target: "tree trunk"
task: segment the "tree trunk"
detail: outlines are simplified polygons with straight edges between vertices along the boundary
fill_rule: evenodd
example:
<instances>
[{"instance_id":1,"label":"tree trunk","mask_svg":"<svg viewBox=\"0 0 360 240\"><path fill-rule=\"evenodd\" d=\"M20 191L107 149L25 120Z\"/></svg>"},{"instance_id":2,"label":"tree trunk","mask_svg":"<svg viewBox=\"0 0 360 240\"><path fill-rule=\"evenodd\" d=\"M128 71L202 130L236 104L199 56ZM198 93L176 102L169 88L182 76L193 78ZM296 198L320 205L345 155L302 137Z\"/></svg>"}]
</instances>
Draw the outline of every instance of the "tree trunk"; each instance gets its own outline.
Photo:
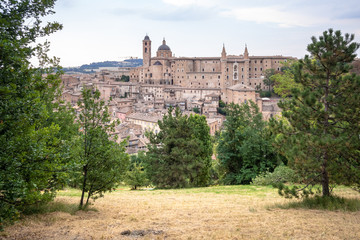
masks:
<instances>
[{"instance_id":1,"label":"tree trunk","mask_svg":"<svg viewBox=\"0 0 360 240\"><path fill-rule=\"evenodd\" d=\"M328 159L327 152L325 152L323 161L322 170L322 195L323 197L328 196L330 196L329 183L329 178L327 170L327 161Z\"/></svg>"},{"instance_id":2,"label":"tree trunk","mask_svg":"<svg viewBox=\"0 0 360 240\"><path fill-rule=\"evenodd\" d=\"M87 177L87 166L84 166L84 177L83 182L82 193L81 197L80 204L79 208L82 208L83 206L84 197L86 185Z\"/></svg>"},{"instance_id":3,"label":"tree trunk","mask_svg":"<svg viewBox=\"0 0 360 240\"><path fill-rule=\"evenodd\" d=\"M90 192L89 190L86 203L86 207L88 205L89 199L92 194L91 190Z\"/></svg>"},{"instance_id":4,"label":"tree trunk","mask_svg":"<svg viewBox=\"0 0 360 240\"><path fill-rule=\"evenodd\" d=\"M330 196L329 185L329 178L327 170L328 158L328 149L326 146L325 151L323 156L322 171L322 193L323 197L328 196ZM329 112L328 114L329 108L329 104L327 100L329 93L330 74L328 71L326 81L324 99L324 105L325 117L323 127L324 125L324 136L325 138L328 134L329 122Z\"/></svg>"}]
</instances>

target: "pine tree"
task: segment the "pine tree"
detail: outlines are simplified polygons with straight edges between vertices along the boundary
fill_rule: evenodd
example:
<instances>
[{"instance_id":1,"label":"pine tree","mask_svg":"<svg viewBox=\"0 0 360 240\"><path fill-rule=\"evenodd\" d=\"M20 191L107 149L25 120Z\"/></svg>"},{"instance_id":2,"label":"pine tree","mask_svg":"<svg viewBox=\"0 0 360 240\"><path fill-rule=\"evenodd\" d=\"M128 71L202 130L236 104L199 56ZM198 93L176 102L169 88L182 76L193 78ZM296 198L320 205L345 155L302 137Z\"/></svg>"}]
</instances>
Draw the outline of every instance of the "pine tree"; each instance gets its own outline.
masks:
<instances>
[{"instance_id":1,"label":"pine tree","mask_svg":"<svg viewBox=\"0 0 360 240\"><path fill-rule=\"evenodd\" d=\"M197 115L188 117L182 114L179 108L173 109L169 108L168 114L163 117L163 120L158 122L160 128L160 132L156 134L152 132L148 133L150 143L148 146L149 151L147 153L145 168L150 180L159 188L179 188L197 186L203 186L209 183L210 173L212 149L211 140L205 117Z\"/></svg>"},{"instance_id":2,"label":"pine tree","mask_svg":"<svg viewBox=\"0 0 360 240\"><path fill-rule=\"evenodd\" d=\"M318 38L312 37L312 42L307 48L311 56L307 55L295 65L294 77L296 83L301 84L302 88L292 89L292 98L282 101L279 105L283 110L283 119L272 124L277 134L277 145L279 149L289 160L290 165L295 168L303 177L306 184L312 185L320 182L322 189L322 196L330 196L330 183L336 183L359 184L360 150L360 77L349 73L356 51L359 47L358 43L353 42L355 36L347 34L342 35L340 31L330 29ZM300 189L290 191L296 196ZM284 190L289 192L289 188Z\"/></svg>"}]
</instances>

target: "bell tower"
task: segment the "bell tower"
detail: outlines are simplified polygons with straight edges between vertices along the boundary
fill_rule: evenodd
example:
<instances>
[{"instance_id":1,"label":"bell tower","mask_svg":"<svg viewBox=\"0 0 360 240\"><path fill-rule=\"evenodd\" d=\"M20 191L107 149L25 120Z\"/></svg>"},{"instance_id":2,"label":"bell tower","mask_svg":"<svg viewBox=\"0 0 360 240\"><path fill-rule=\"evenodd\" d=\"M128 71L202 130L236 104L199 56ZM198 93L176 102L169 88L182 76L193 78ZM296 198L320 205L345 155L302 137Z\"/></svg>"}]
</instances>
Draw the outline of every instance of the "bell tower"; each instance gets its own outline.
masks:
<instances>
[{"instance_id":1,"label":"bell tower","mask_svg":"<svg viewBox=\"0 0 360 240\"><path fill-rule=\"evenodd\" d=\"M148 35L146 35L143 41L143 67L149 67L151 64L151 41Z\"/></svg>"}]
</instances>

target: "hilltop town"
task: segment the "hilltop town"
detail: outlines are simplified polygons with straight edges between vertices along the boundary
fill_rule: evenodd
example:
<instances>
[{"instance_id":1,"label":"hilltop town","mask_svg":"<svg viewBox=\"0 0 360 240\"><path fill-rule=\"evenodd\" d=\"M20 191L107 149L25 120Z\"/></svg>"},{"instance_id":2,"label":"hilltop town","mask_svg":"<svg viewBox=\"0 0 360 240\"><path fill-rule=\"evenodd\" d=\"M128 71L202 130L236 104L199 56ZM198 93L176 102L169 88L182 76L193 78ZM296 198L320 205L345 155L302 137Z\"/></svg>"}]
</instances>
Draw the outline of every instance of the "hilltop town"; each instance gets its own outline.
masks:
<instances>
[{"instance_id":1,"label":"hilltop town","mask_svg":"<svg viewBox=\"0 0 360 240\"><path fill-rule=\"evenodd\" d=\"M140 150L145 149L147 142L144 132L150 130L157 133L159 128L157 123L167 111L166 109L171 106L177 106L186 114L197 113L205 115L212 135L221 128L224 116L218 113L219 101L226 103L232 102L238 104L245 103L251 100L257 104L265 119L272 117L280 112L276 99L261 98L257 90L266 90L267 86L263 84L265 70L269 69L280 70L282 63L294 58L282 56L250 56L246 45L243 54L237 55L228 55L224 45L219 57L176 57L164 39L161 45L157 48L156 56L152 58L152 42L147 34L142 42L143 58L143 65L136 67L123 67L101 68L97 72L89 74L72 73L63 75L62 80L64 88L62 96L63 100L70 103L75 109L83 87L93 87L99 89L104 100L111 100L109 108L113 119L119 119L121 123L115 133L119 135L119 140L129 138L127 153L135 153ZM124 75L128 77L129 82L119 81Z\"/></svg>"}]
</instances>

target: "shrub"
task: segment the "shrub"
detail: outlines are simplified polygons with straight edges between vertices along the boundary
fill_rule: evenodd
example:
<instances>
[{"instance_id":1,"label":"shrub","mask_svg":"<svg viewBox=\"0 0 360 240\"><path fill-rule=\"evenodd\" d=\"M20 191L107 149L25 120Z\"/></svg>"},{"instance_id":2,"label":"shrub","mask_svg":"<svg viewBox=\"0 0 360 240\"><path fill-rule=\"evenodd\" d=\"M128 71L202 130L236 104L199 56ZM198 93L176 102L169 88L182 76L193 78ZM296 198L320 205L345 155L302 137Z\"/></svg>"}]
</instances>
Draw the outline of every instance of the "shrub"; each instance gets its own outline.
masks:
<instances>
[{"instance_id":1,"label":"shrub","mask_svg":"<svg viewBox=\"0 0 360 240\"><path fill-rule=\"evenodd\" d=\"M252 180L252 184L255 185L270 185L278 183L293 183L298 181L298 177L294 170L286 166L282 165L279 166L274 169L274 172L266 172L259 175Z\"/></svg>"}]
</instances>

